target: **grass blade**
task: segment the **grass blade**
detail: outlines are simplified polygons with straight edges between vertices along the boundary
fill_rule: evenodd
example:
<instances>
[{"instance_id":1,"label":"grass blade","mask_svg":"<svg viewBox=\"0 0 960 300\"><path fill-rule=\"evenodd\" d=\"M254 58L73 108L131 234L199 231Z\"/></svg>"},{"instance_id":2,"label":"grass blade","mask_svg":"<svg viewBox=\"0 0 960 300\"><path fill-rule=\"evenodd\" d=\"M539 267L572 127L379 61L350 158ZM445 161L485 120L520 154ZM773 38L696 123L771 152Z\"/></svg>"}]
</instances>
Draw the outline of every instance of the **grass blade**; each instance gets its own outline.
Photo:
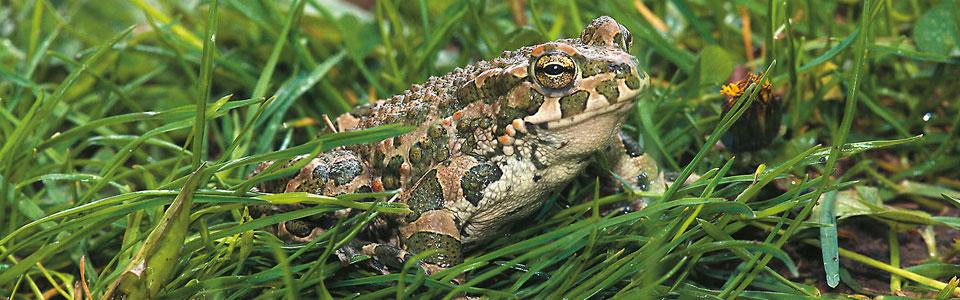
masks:
<instances>
[{"instance_id":1,"label":"grass blade","mask_svg":"<svg viewBox=\"0 0 960 300\"><path fill-rule=\"evenodd\" d=\"M838 249L836 215L836 201L837 191L833 191L825 193L820 204L819 219L819 223L825 225L820 228L820 237L822 258L828 286L834 288L839 284L840 278L839 272L840 270Z\"/></svg>"}]
</instances>

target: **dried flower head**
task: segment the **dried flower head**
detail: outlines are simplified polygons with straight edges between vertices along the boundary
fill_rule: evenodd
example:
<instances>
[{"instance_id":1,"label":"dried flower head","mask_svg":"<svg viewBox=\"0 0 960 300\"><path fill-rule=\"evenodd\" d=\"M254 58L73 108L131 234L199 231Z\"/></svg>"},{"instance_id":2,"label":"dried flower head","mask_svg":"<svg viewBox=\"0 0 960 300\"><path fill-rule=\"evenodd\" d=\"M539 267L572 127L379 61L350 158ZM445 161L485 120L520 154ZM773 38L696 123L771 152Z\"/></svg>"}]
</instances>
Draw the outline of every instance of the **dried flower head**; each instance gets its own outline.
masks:
<instances>
[{"instance_id":1,"label":"dried flower head","mask_svg":"<svg viewBox=\"0 0 960 300\"><path fill-rule=\"evenodd\" d=\"M781 105L780 96L774 96L771 84L767 78L760 84L756 99L743 115L733 125L724 136L722 140L725 146L733 152L755 151L767 146L778 136L781 119ZM722 86L720 93L726 96L723 107L725 113L730 111L738 98L744 95L750 86L758 83L763 74L756 74L750 73L744 79Z\"/></svg>"},{"instance_id":2,"label":"dried flower head","mask_svg":"<svg viewBox=\"0 0 960 300\"><path fill-rule=\"evenodd\" d=\"M746 78L723 86L721 88L720 94L727 96L727 101L731 105L738 97L742 96L749 86L758 82L763 75L763 71L758 74L749 73ZM765 79L760 88L759 100L763 102L769 101L772 91L772 86L769 79Z\"/></svg>"}]
</instances>

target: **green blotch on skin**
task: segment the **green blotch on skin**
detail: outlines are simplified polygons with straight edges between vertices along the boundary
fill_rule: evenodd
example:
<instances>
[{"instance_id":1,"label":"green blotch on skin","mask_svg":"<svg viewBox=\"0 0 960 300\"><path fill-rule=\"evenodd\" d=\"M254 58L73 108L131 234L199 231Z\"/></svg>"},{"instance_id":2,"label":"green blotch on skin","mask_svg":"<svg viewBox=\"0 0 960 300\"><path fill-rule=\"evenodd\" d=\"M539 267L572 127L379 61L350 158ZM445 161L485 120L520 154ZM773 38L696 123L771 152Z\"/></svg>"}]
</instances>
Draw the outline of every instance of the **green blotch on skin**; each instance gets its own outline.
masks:
<instances>
[{"instance_id":1,"label":"green blotch on skin","mask_svg":"<svg viewBox=\"0 0 960 300\"><path fill-rule=\"evenodd\" d=\"M370 116L373 114L372 111L372 106L368 104L369 105L365 105L357 107L351 112L352 115L356 117L361 117Z\"/></svg>"},{"instance_id":2,"label":"green blotch on skin","mask_svg":"<svg viewBox=\"0 0 960 300\"><path fill-rule=\"evenodd\" d=\"M486 85L491 85L494 92L495 93L491 95L505 95L511 90L522 82L523 79L516 77L511 74L501 74L490 79L494 80L488 80Z\"/></svg>"},{"instance_id":3,"label":"green blotch on skin","mask_svg":"<svg viewBox=\"0 0 960 300\"><path fill-rule=\"evenodd\" d=\"M480 92L477 88L474 82L470 81L465 84L457 90L456 95L458 102L467 105L465 104L476 102L480 97Z\"/></svg>"},{"instance_id":4,"label":"green blotch on skin","mask_svg":"<svg viewBox=\"0 0 960 300\"><path fill-rule=\"evenodd\" d=\"M603 61L585 61L580 64L582 70L581 73L582 78L586 78L600 74L606 72L608 63Z\"/></svg>"},{"instance_id":5,"label":"green blotch on skin","mask_svg":"<svg viewBox=\"0 0 960 300\"><path fill-rule=\"evenodd\" d=\"M585 91L579 91L571 95L566 96L560 99L560 102L562 117L565 118L578 114L584 111L586 107L586 102L588 98L589 92Z\"/></svg>"},{"instance_id":6,"label":"green blotch on skin","mask_svg":"<svg viewBox=\"0 0 960 300\"><path fill-rule=\"evenodd\" d=\"M386 167L382 180L385 189L395 189L399 188L400 181L399 183L400 174L399 170L404 160L402 156L397 155L392 157Z\"/></svg>"},{"instance_id":7,"label":"green blotch on skin","mask_svg":"<svg viewBox=\"0 0 960 300\"><path fill-rule=\"evenodd\" d=\"M402 119L404 125L419 125L425 122L430 114L430 108L422 106L415 106L408 111Z\"/></svg>"},{"instance_id":8,"label":"green blotch on skin","mask_svg":"<svg viewBox=\"0 0 960 300\"><path fill-rule=\"evenodd\" d=\"M400 249L392 246L386 245L379 245L374 248L374 254L379 262L383 263L388 266L394 268L402 268L405 260L408 258L406 257L401 257L401 253Z\"/></svg>"},{"instance_id":9,"label":"green blotch on skin","mask_svg":"<svg viewBox=\"0 0 960 300\"><path fill-rule=\"evenodd\" d=\"M627 86L631 89L635 90L640 88L641 81L639 76L630 76L625 82Z\"/></svg>"},{"instance_id":10,"label":"green blotch on skin","mask_svg":"<svg viewBox=\"0 0 960 300\"><path fill-rule=\"evenodd\" d=\"M443 197L442 188L437 178L437 170L431 170L425 174L417 185L413 189L407 202L407 204L414 213L407 216L407 221L411 222L417 219L424 212L431 210L439 209L443 207Z\"/></svg>"},{"instance_id":11,"label":"green blotch on skin","mask_svg":"<svg viewBox=\"0 0 960 300\"><path fill-rule=\"evenodd\" d=\"M285 222L284 227L288 233L296 236L301 238L309 236L315 226L312 225L305 221L299 220L293 220Z\"/></svg>"},{"instance_id":12,"label":"green blotch on skin","mask_svg":"<svg viewBox=\"0 0 960 300\"><path fill-rule=\"evenodd\" d=\"M465 197L470 203L476 206L483 197L482 191L491 183L499 180L502 175L501 169L495 165L486 163L482 163L473 167L466 173L463 176L460 183Z\"/></svg>"},{"instance_id":13,"label":"green blotch on skin","mask_svg":"<svg viewBox=\"0 0 960 300\"><path fill-rule=\"evenodd\" d=\"M617 85L614 80L607 80L602 82L601 82L599 86L597 87L597 91L601 94L607 99L608 103L614 103L618 100L620 93Z\"/></svg>"},{"instance_id":14,"label":"green blotch on skin","mask_svg":"<svg viewBox=\"0 0 960 300\"><path fill-rule=\"evenodd\" d=\"M430 128L428 133L431 138L435 139L439 138L445 134L445 133L440 125L435 125Z\"/></svg>"},{"instance_id":15,"label":"green blotch on skin","mask_svg":"<svg viewBox=\"0 0 960 300\"><path fill-rule=\"evenodd\" d=\"M483 84L475 88L477 96L473 99L482 99L484 103L491 104L502 96L505 96L512 89L521 83L524 79L518 78L510 74L500 74L487 77ZM463 92L466 99L473 92L466 90ZM467 84L464 88L471 86L476 86L476 84Z\"/></svg>"},{"instance_id":16,"label":"green blotch on skin","mask_svg":"<svg viewBox=\"0 0 960 300\"><path fill-rule=\"evenodd\" d=\"M437 250L437 253L424 260L430 263L435 264L441 267L449 267L458 264L462 261L462 246L460 242L451 236L432 232L416 232L409 237L405 242L408 251L412 253L420 253L429 250Z\"/></svg>"},{"instance_id":17,"label":"green blotch on skin","mask_svg":"<svg viewBox=\"0 0 960 300\"><path fill-rule=\"evenodd\" d=\"M343 185L352 181L363 172L363 167L359 160L353 159L349 159L335 163L330 166L329 175L331 179L333 179L335 184L339 185Z\"/></svg>"},{"instance_id":18,"label":"green blotch on skin","mask_svg":"<svg viewBox=\"0 0 960 300\"><path fill-rule=\"evenodd\" d=\"M422 143L418 142L409 148L408 155L408 159L411 163L415 165L419 165L423 162L424 154L422 148Z\"/></svg>"},{"instance_id":19,"label":"green blotch on skin","mask_svg":"<svg viewBox=\"0 0 960 300\"><path fill-rule=\"evenodd\" d=\"M390 190L397 189L399 186L399 179L398 177L390 176L385 176L381 179L385 189Z\"/></svg>"},{"instance_id":20,"label":"green blotch on skin","mask_svg":"<svg viewBox=\"0 0 960 300\"><path fill-rule=\"evenodd\" d=\"M460 152L466 154L473 154L477 146L477 142L475 136L471 133L465 133L469 135L464 139L464 140L461 145Z\"/></svg>"},{"instance_id":21,"label":"green blotch on skin","mask_svg":"<svg viewBox=\"0 0 960 300\"><path fill-rule=\"evenodd\" d=\"M542 105L544 101L544 95L534 90L531 90L531 96L529 105L527 108L527 114L535 114L539 109Z\"/></svg>"},{"instance_id":22,"label":"green blotch on skin","mask_svg":"<svg viewBox=\"0 0 960 300\"><path fill-rule=\"evenodd\" d=\"M511 91L501 98L501 103L513 108L521 109L525 110L529 107L531 103L530 98L531 89L527 87L518 87Z\"/></svg>"},{"instance_id":23,"label":"green blotch on skin","mask_svg":"<svg viewBox=\"0 0 960 300\"><path fill-rule=\"evenodd\" d=\"M372 162L372 166L374 170L380 170L384 169L385 165L384 166L385 154L379 149L372 149L374 157Z\"/></svg>"},{"instance_id":24,"label":"green blotch on skin","mask_svg":"<svg viewBox=\"0 0 960 300\"><path fill-rule=\"evenodd\" d=\"M446 160L450 155L450 150L445 146L437 149L433 152L433 156L434 160L438 162Z\"/></svg>"},{"instance_id":25,"label":"green blotch on skin","mask_svg":"<svg viewBox=\"0 0 960 300\"><path fill-rule=\"evenodd\" d=\"M500 135L504 134L504 128L509 124L515 119L523 118L527 114L524 110L507 106L501 106L500 110L497 114L496 127L496 134Z\"/></svg>"}]
</instances>

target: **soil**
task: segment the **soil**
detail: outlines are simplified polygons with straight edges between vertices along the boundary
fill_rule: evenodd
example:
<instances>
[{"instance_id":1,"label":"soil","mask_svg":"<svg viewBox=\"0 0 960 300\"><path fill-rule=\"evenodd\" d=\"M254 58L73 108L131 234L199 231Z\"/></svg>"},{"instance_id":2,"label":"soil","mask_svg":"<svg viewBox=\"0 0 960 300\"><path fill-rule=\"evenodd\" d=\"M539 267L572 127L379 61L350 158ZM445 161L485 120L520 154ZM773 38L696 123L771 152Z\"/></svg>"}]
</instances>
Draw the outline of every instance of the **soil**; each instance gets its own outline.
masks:
<instances>
[{"instance_id":1,"label":"soil","mask_svg":"<svg viewBox=\"0 0 960 300\"><path fill-rule=\"evenodd\" d=\"M841 281L840 285L835 288L828 287L825 280L820 248L806 244L792 243L784 248L797 263L800 273L799 277L789 279L814 285L823 292L847 294L890 295L890 273L841 257L840 264L842 268L847 270L854 281L860 285L859 290ZM888 226L881 221L868 217L855 217L839 222L839 247L864 255L889 264ZM919 226L899 231L897 235L899 243L901 267L905 268L931 261L927 247L920 233L923 227ZM960 264L960 258L954 250L952 244L956 239L960 239L960 232L945 226L936 226L934 230L937 243L938 260L945 263ZM902 278L902 295L916 297L931 297L937 294L907 287L917 285ZM947 207L938 212L927 211L933 215L946 216L960 216L960 209ZM901 203L892 205L916 210L916 207L902 207L914 205L913 203ZM781 274L788 274L785 268L780 267ZM951 278L935 278L944 282Z\"/></svg>"}]
</instances>

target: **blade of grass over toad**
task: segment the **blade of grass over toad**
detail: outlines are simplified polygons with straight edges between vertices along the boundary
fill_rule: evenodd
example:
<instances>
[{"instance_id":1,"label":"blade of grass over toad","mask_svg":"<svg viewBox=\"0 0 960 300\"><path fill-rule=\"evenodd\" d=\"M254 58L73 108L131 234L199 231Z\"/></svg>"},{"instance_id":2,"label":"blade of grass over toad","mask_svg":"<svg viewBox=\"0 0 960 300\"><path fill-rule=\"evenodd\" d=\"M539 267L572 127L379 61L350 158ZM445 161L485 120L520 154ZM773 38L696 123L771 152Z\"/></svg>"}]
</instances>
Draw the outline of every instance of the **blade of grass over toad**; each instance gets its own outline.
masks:
<instances>
[{"instance_id":1,"label":"blade of grass over toad","mask_svg":"<svg viewBox=\"0 0 960 300\"><path fill-rule=\"evenodd\" d=\"M323 148L323 142L319 143L316 143L310 153L301 159L288 166L282 163L274 163L261 170L260 173L245 180L239 184L230 188L239 192L252 190L250 189L258 183L270 180L283 178L283 177L297 174L300 170L308 164L322 152Z\"/></svg>"},{"instance_id":2,"label":"blade of grass over toad","mask_svg":"<svg viewBox=\"0 0 960 300\"><path fill-rule=\"evenodd\" d=\"M325 300L330 300L334 299L325 285L325 272L327 269L324 263L326 259L323 260L316 260L311 268L307 272L305 276L301 277L301 283L312 276L310 276L315 269L318 274L319 280L316 288L320 299ZM327 245L321 257L327 258L333 251L333 247L335 243L333 239L336 235L337 231L342 226L336 226L331 229L330 239L327 240Z\"/></svg>"},{"instance_id":3,"label":"blade of grass over toad","mask_svg":"<svg viewBox=\"0 0 960 300\"><path fill-rule=\"evenodd\" d=\"M834 137L833 145L825 166L823 175L825 179L817 190L814 199L818 199L832 183L831 176L849 132L856 111L860 82L864 74L864 65L867 54L867 48L870 32L871 18L866 16L871 15L872 0L865 0L862 9L862 17L859 24L860 34L857 38L857 46L853 54L855 60L850 91L845 100L844 113L837 133ZM810 201L787 228L785 232L776 243L778 247L782 246L800 227L801 222L807 218L817 201ZM766 266L772 258L770 255L765 255L753 269L748 277L731 293L722 293L721 296L732 300L749 285L761 268ZM827 273L828 278L840 275Z\"/></svg>"},{"instance_id":4,"label":"blade of grass over toad","mask_svg":"<svg viewBox=\"0 0 960 300\"><path fill-rule=\"evenodd\" d=\"M209 5L210 6L206 21L206 31L204 36L199 79L197 85L195 92L196 114L193 126L192 163L194 168L198 168L206 158L207 151L206 146L206 116L205 112L207 103L210 96L213 76L214 63L214 59L217 54L216 47L216 34L218 27L219 20L218 11L218 0L212 0Z\"/></svg>"},{"instance_id":5,"label":"blade of grass over toad","mask_svg":"<svg viewBox=\"0 0 960 300\"><path fill-rule=\"evenodd\" d=\"M376 142L391 137L398 136L411 131L413 127L390 124L367 129L341 132L323 135L316 139L307 143L278 151L244 157L237 159L216 164L212 166L217 172L265 161L274 160L289 159L295 156L309 153L317 147L321 145L323 151L327 151L334 148L347 145Z\"/></svg>"}]
</instances>

